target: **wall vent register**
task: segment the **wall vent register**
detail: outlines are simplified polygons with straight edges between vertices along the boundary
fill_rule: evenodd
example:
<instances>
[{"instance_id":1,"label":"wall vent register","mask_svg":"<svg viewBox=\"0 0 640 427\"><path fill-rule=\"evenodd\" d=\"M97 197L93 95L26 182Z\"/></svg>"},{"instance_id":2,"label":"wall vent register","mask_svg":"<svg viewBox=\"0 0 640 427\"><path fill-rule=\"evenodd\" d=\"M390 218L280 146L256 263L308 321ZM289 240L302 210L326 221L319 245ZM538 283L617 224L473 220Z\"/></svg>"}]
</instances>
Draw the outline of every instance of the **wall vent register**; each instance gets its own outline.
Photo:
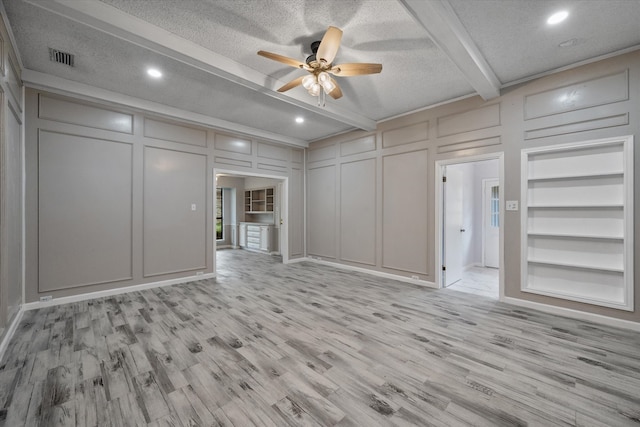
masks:
<instances>
[{"instance_id":1,"label":"wall vent register","mask_svg":"<svg viewBox=\"0 0 640 427\"><path fill-rule=\"evenodd\" d=\"M633 136L622 137L528 149L522 151L522 291L631 311L633 307Z\"/></svg>"}]
</instances>

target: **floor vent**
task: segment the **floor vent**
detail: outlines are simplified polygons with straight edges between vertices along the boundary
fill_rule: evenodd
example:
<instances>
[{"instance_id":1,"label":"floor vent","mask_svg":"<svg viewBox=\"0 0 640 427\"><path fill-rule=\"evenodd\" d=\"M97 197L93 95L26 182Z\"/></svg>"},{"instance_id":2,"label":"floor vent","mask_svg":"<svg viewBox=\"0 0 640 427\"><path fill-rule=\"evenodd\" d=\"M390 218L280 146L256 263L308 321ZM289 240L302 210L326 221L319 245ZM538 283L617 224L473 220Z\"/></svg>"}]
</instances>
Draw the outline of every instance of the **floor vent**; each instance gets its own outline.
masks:
<instances>
[{"instance_id":1,"label":"floor vent","mask_svg":"<svg viewBox=\"0 0 640 427\"><path fill-rule=\"evenodd\" d=\"M49 48L50 60L54 62L66 65L73 67L74 65L74 55L69 53L57 50L58 49Z\"/></svg>"}]
</instances>

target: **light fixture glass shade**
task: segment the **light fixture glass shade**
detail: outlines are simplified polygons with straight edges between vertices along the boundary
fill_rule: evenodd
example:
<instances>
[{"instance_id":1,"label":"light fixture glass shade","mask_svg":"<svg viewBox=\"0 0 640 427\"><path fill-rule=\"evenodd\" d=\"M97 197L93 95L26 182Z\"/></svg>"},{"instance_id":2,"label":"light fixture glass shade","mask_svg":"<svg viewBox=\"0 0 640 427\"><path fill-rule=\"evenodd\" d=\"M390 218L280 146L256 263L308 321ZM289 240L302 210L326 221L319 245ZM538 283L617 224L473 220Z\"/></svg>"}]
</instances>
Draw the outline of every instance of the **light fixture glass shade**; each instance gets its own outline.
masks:
<instances>
[{"instance_id":1,"label":"light fixture glass shade","mask_svg":"<svg viewBox=\"0 0 640 427\"><path fill-rule=\"evenodd\" d=\"M316 83L314 83L309 89L309 94L313 96L318 96L320 93L321 88L320 84Z\"/></svg>"},{"instance_id":2,"label":"light fixture glass shade","mask_svg":"<svg viewBox=\"0 0 640 427\"><path fill-rule=\"evenodd\" d=\"M321 82L321 84L326 93L329 93L335 89L335 84L330 80L328 80L324 82Z\"/></svg>"},{"instance_id":3,"label":"light fixture glass shade","mask_svg":"<svg viewBox=\"0 0 640 427\"><path fill-rule=\"evenodd\" d=\"M320 72L318 75L318 82L323 85L327 82L331 81L330 80L330 77L328 73L326 72Z\"/></svg>"},{"instance_id":4,"label":"light fixture glass shade","mask_svg":"<svg viewBox=\"0 0 640 427\"><path fill-rule=\"evenodd\" d=\"M302 80L302 85L305 89L310 90L310 89L315 82L315 76L313 75L306 75Z\"/></svg>"}]
</instances>

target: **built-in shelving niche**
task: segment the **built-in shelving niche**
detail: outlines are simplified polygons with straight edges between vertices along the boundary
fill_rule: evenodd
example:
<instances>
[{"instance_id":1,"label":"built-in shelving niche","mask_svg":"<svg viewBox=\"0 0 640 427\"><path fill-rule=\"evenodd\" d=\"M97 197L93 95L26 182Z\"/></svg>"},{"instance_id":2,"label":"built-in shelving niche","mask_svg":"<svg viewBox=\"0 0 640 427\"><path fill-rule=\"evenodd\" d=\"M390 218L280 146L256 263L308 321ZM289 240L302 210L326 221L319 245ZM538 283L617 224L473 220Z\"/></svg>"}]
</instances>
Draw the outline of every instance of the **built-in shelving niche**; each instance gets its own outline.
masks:
<instances>
[{"instance_id":1,"label":"built-in shelving niche","mask_svg":"<svg viewBox=\"0 0 640 427\"><path fill-rule=\"evenodd\" d=\"M631 311L633 304L633 136L591 141L527 149L522 151L522 291Z\"/></svg>"}]
</instances>

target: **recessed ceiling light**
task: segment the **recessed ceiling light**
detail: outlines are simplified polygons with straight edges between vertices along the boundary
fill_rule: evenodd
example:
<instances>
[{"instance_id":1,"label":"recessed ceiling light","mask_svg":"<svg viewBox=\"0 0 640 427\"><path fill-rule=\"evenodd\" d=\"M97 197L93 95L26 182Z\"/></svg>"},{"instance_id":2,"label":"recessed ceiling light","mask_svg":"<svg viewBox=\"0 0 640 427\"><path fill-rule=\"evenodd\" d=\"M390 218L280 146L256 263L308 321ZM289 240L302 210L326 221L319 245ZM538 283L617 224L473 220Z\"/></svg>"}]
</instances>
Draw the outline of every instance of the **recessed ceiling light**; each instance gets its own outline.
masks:
<instances>
[{"instance_id":1,"label":"recessed ceiling light","mask_svg":"<svg viewBox=\"0 0 640 427\"><path fill-rule=\"evenodd\" d=\"M147 74L152 77L154 78L158 78L162 77L162 72L159 70L155 68L150 68L147 70Z\"/></svg>"},{"instance_id":2,"label":"recessed ceiling light","mask_svg":"<svg viewBox=\"0 0 640 427\"><path fill-rule=\"evenodd\" d=\"M569 13L566 11L560 11L551 15L547 20L547 24L552 25L558 24L559 23L563 21L567 18Z\"/></svg>"},{"instance_id":3,"label":"recessed ceiling light","mask_svg":"<svg viewBox=\"0 0 640 427\"><path fill-rule=\"evenodd\" d=\"M304 118L302 117L296 117L295 120L296 123L300 124L304 122Z\"/></svg>"}]
</instances>

